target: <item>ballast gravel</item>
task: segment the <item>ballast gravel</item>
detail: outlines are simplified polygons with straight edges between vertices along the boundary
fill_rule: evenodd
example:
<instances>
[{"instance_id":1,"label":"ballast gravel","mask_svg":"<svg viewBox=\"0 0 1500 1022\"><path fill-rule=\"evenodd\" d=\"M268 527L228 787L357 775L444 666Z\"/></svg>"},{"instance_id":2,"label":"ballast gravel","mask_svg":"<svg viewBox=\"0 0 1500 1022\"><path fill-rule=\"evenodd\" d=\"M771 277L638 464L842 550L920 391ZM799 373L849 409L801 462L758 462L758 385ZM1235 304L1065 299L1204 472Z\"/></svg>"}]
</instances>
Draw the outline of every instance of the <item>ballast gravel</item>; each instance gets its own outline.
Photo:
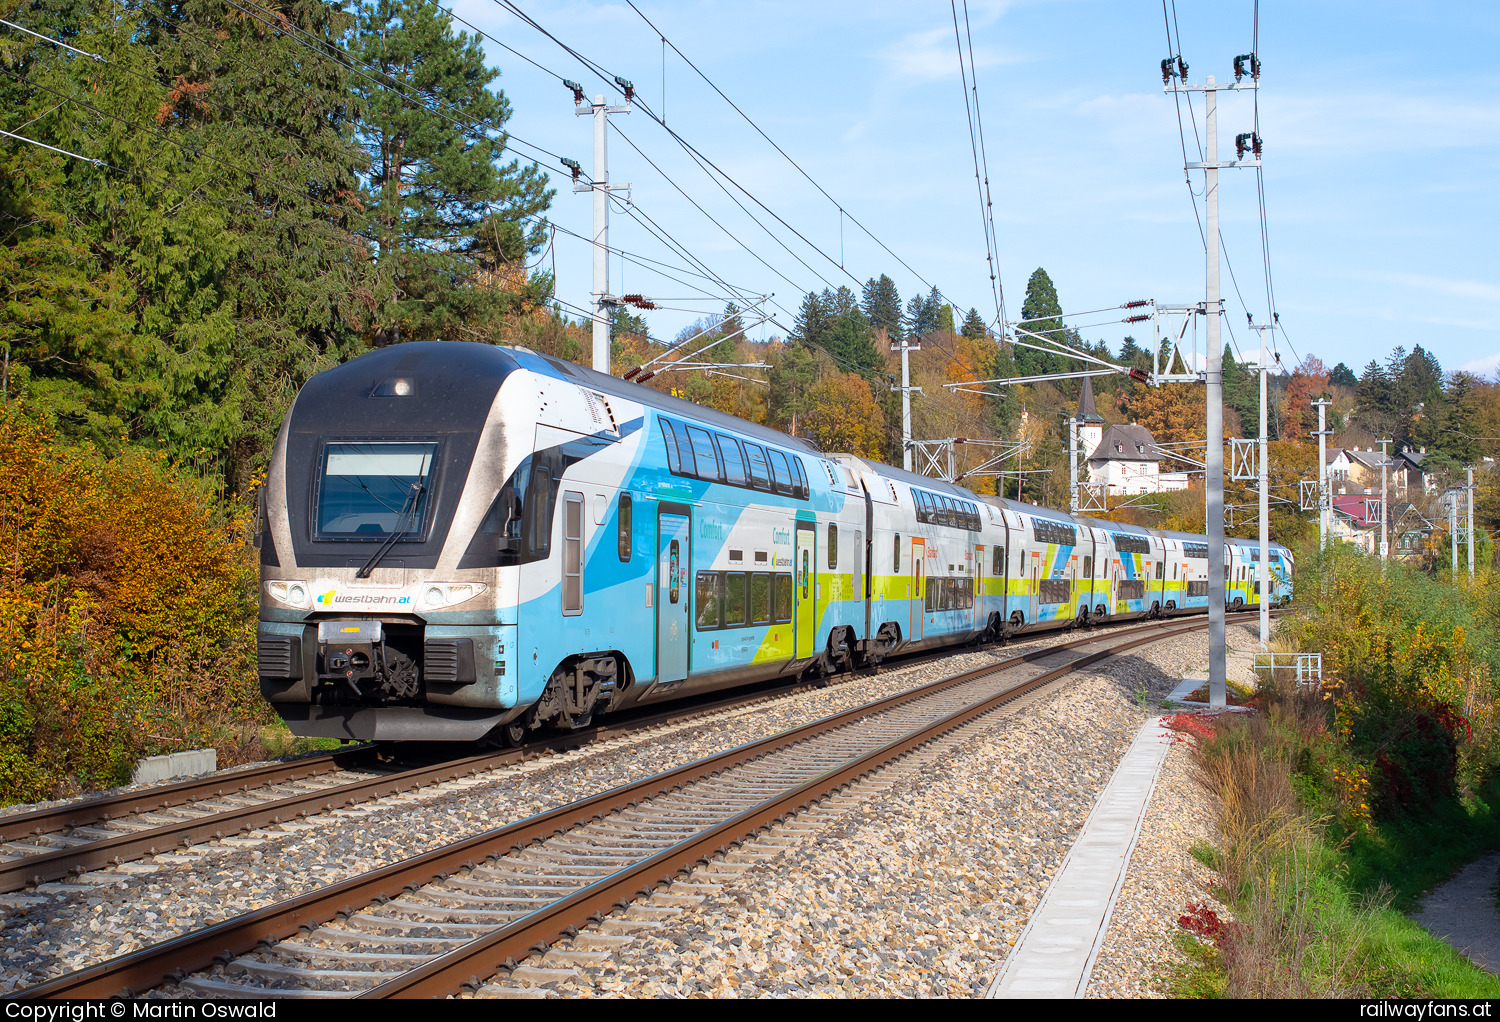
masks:
<instances>
[{"instance_id":1,"label":"ballast gravel","mask_svg":"<svg viewBox=\"0 0 1500 1022\"><path fill-rule=\"evenodd\" d=\"M1032 701L1023 713L1002 717L964 745L761 864L684 914L680 929L655 931L615 950L609 962L547 985L545 992L573 996L811 995L970 996L983 994L1154 699L1159 699L1206 659L1206 638L1198 633L1137 649ZM948 675L1012 656L1029 644L969 653L632 736L163 856L0 898L0 993L34 984L580 798ZM1097 978L1089 992L1137 997L1154 974L1150 965L1103 988ZM1178 911L1200 891L1182 891L1143 909L1156 918Z\"/></svg>"}]
</instances>

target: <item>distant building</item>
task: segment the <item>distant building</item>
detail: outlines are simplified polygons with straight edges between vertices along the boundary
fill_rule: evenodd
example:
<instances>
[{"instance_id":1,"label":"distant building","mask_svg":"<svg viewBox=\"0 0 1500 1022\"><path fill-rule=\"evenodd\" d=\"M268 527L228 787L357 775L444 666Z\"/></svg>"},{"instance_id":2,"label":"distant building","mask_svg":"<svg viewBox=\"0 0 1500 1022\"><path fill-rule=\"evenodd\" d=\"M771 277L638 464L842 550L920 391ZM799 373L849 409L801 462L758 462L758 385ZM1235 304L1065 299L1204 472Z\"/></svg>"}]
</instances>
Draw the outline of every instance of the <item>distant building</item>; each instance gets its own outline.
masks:
<instances>
[{"instance_id":1,"label":"distant building","mask_svg":"<svg viewBox=\"0 0 1500 1022\"><path fill-rule=\"evenodd\" d=\"M1148 430L1136 424L1106 426L1105 421L1097 412L1090 379L1086 377L1075 416L1079 421L1080 446L1086 453L1090 484L1104 483L1106 495L1131 495L1187 489L1190 484L1188 472L1160 472L1160 460L1165 456Z\"/></svg>"},{"instance_id":2,"label":"distant building","mask_svg":"<svg viewBox=\"0 0 1500 1022\"><path fill-rule=\"evenodd\" d=\"M1434 492L1434 484L1422 466L1426 456L1426 450L1399 452L1386 461L1378 448L1328 448L1325 453L1329 483L1335 493L1360 494L1378 494L1381 488L1382 462L1386 467L1386 486L1391 497L1404 499L1411 495Z\"/></svg>"}]
</instances>

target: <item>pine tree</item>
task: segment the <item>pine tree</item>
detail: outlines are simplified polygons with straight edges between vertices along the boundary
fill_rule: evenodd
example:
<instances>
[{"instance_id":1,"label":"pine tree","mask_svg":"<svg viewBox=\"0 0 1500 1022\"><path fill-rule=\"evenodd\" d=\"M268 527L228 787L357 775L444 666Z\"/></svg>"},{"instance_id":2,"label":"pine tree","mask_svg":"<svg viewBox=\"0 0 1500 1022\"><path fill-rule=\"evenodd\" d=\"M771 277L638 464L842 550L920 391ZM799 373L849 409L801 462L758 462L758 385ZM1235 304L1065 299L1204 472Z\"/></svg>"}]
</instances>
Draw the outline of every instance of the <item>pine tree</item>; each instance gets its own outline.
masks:
<instances>
[{"instance_id":1,"label":"pine tree","mask_svg":"<svg viewBox=\"0 0 1500 1022\"><path fill-rule=\"evenodd\" d=\"M983 340L987 336L987 332L984 320L975 308L971 307L964 319L961 330L962 335L977 340Z\"/></svg>"},{"instance_id":2,"label":"pine tree","mask_svg":"<svg viewBox=\"0 0 1500 1022\"><path fill-rule=\"evenodd\" d=\"M872 278L864 285L861 306L873 329L885 329L890 339L899 342L903 336L902 306L897 288L889 276L882 274L878 279Z\"/></svg>"},{"instance_id":3,"label":"pine tree","mask_svg":"<svg viewBox=\"0 0 1500 1022\"><path fill-rule=\"evenodd\" d=\"M872 329L860 308L856 306L845 311L835 319L830 332L829 349L836 358L840 370L857 372L861 376L868 376L884 367L884 359L874 342Z\"/></svg>"},{"instance_id":4,"label":"pine tree","mask_svg":"<svg viewBox=\"0 0 1500 1022\"><path fill-rule=\"evenodd\" d=\"M793 339L783 347L780 355L768 373L770 394L769 413L771 424L796 436L801 418L809 412L811 405L810 396L819 376L819 358L806 341Z\"/></svg>"},{"instance_id":5,"label":"pine tree","mask_svg":"<svg viewBox=\"0 0 1500 1022\"><path fill-rule=\"evenodd\" d=\"M1329 381L1331 386L1336 386L1353 388L1358 386L1359 381L1352 371L1344 363L1340 361L1331 372Z\"/></svg>"},{"instance_id":6,"label":"pine tree","mask_svg":"<svg viewBox=\"0 0 1500 1022\"><path fill-rule=\"evenodd\" d=\"M1022 306L1022 319L1028 321L1024 327L1028 332L1059 342L1066 341L1057 293L1052 281L1043 268L1038 268L1030 277ZM1065 371L1066 361L1060 356L1024 347L1017 349L1016 360L1020 375L1038 375ZM1036 344L1035 338L1026 337L1027 343Z\"/></svg>"},{"instance_id":7,"label":"pine tree","mask_svg":"<svg viewBox=\"0 0 1500 1022\"><path fill-rule=\"evenodd\" d=\"M829 327L830 310L824 303L823 297L816 293L810 292L805 295L794 321L789 340L800 341L813 348L825 348Z\"/></svg>"},{"instance_id":8,"label":"pine tree","mask_svg":"<svg viewBox=\"0 0 1500 1022\"><path fill-rule=\"evenodd\" d=\"M488 88L500 71L488 68L478 37L454 32L443 9L419 0L367 0L358 11L358 28L350 49L360 59L376 66L385 81L356 78L353 86L366 105L359 136L374 156L367 197L377 258L381 328L399 330L399 339L483 337L479 329L517 303L517 297L479 284L480 257L513 261L538 248L544 237L540 223L523 227L523 218L545 211L553 195L539 169L514 162L501 166L511 108L503 93ZM494 207L504 208L504 216L491 214Z\"/></svg>"}]
</instances>

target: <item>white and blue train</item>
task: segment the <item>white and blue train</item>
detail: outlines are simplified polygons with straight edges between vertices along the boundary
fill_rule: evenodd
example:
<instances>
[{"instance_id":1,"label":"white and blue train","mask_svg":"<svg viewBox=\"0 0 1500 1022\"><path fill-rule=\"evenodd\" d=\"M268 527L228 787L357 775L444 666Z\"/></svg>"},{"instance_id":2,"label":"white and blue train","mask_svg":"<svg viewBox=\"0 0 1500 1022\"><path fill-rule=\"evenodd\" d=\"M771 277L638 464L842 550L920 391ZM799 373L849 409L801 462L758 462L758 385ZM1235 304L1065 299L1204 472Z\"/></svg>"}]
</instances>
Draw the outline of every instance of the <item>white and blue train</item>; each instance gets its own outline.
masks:
<instances>
[{"instance_id":1,"label":"white and blue train","mask_svg":"<svg viewBox=\"0 0 1500 1022\"><path fill-rule=\"evenodd\" d=\"M257 666L263 693L297 735L381 740L520 740L531 727L582 727L601 712L805 672L831 672L898 652L962 644L1046 628L1207 611L1206 538L1097 520L1001 499L850 455L826 454L803 440L526 350L453 341L388 346L313 377L298 394L273 452L258 532L262 577ZM1230 540L1225 602L1232 609L1259 605L1256 544ZM1278 543L1271 551L1272 603L1290 600L1292 558Z\"/></svg>"}]
</instances>

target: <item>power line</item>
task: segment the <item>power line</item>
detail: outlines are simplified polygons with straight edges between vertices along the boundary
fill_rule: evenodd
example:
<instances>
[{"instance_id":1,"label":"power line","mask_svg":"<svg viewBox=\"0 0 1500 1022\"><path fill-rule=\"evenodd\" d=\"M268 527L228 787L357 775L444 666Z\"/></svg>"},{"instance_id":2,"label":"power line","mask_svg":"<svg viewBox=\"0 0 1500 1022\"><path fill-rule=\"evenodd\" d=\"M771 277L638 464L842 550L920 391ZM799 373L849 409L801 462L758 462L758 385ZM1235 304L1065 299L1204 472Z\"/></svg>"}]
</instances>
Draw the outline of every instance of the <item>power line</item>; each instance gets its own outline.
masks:
<instances>
[{"instance_id":1,"label":"power line","mask_svg":"<svg viewBox=\"0 0 1500 1022\"><path fill-rule=\"evenodd\" d=\"M632 0L626 0L629 4L649 27L661 37L664 46L669 46L738 114L821 193L838 208L840 212L910 272L929 287L933 286L851 214L816 181L709 78L641 12Z\"/></svg>"},{"instance_id":2,"label":"power line","mask_svg":"<svg viewBox=\"0 0 1500 1022\"><path fill-rule=\"evenodd\" d=\"M653 161L616 125L610 125L611 129L625 141L656 171L711 222L765 267L799 291L806 291L802 287L775 268L751 249L732 232L709 213Z\"/></svg>"},{"instance_id":3,"label":"power line","mask_svg":"<svg viewBox=\"0 0 1500 1022\"><path fill-rule=\"evenodd\" d=\"M371 63L348 53L329 42L319 39L287 20L269 11L253 0L245 0L250 6L280 20L273 22L241 6L234 0L223 0L226 4L275 31L282 32L311 51L370 81L381 88L397 92L404 100L411 99L415 104L461 128L500 143L502 150L509 150L536 163L541 161L513 147L511 141L542 153L556 160L559 173L569 173L561 163L562 157L539 145L526 141L503 129L498 129L505 137L504 141L491 138L486 128L473 121L462 121L429 103L419 95L413 96L410 86ZM380 78L371 75L357 67L351 61L376 71ZM315 44L309 44L303 36L310 36Z\"/></svg>"},{"instance_id":4,"label":"power line","mask_svg":"<svg viewBox=\"0 0 1500 1022\"><path fill-rule=\"evenodd\" d=\"M315 203L343 216L349 215L353 210L336 206L325 200L298 190L293 186L287 186L273 178L245 169L177 139L168 133L101 109L76 96L64 93L0 66L0 72L19 82L30 85L103 116L151 134L196 156L213 162L257 181L265 180L274 185L281 185L292 193Z\"/></svg>"},{"instance_id":5,"label":"power line","mask_svg":"<svg viewBox=\"0 0 1500 1022\"><path fill-rule=\"evenodd\" d=\"M990 280L997 313L996 323L1004 323L1004 313L999 292L996 287L997 277L996 257L998 245L993 233L992 201L986 206L989 184L986 153L984 157L984 175L981 183L980 162L983 145L982 122L979 118L979 107L977 89L977 68L974 63L971 32L969 36L969 70L973 76L973 111L970 111L969 92L970 86L964 68L964 47L959 35L956 4L950 0L950 7L953 17L963 91L979 201L981 227L984 233ZM964 0L965 30L969 31L968 5ZM978 137L976 141L976 121L979 121Z\"/></svg>"},{"instance_id":6,"label":"power line","mask_svg":"<svg viewBox=\"0 0 1500 1022\"><path fill-rule=\"evenodd\" d=\"M862 284L836 260L799 231L668 125L638 94L631 100L646 116L657 124L690 155L712 170L821 256L857 285ZM523 11L511 0L493 0L499 5L510 11L527 24L548 38L623 94L624 90L619 83L623 80L564 42Z\"/></svg>"}]
</instances>

